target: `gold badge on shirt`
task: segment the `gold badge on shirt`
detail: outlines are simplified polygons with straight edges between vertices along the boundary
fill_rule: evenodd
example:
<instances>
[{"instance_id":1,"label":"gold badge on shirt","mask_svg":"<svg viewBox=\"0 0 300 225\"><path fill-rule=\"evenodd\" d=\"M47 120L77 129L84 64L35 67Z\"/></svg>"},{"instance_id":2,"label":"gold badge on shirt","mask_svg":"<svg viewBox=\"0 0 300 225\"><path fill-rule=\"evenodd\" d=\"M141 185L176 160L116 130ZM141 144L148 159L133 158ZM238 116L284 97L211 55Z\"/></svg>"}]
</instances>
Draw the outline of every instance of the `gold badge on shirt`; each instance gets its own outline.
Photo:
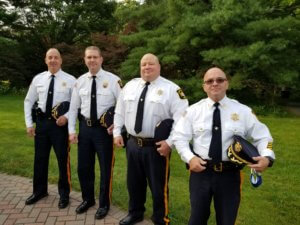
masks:
<instances>
[{"instance_id":1,"label":"gold badge on shirt","mask_svg":"<svg viewBox=\"0 0 300 225\"><path fill-rule=\"evenodd\" d=\"M108 83L109 82L105 81L103 83L103 88L107 88L108 87Z\"/></svg>"},{"instance_id":2,"label":"gold badge on shirt","mask_svg":"<svg viewBox=\"0 0 300 225\"><path fill-rule=\"evenodd\" d=\"M163 90L159 89L157 92L157 93L160 97L163 93Z\"/></svg>"},{"instance_id":3,"label":"gold badge on shirt","mask_svg":"<svg viewBox=\"0 0 300 225\"><path fill-rule=\"evenodd\" d=\"M239 119L239 115L237 113L233 113L232 115L231 113L231 119L234 121L238 121Z\"/></svg>"},{"instance_id":4,"label":"gold badge on shirt","mask_svg":"<svg viewBox=\"0 0 300 225\"><path fill-rule=\"evenodd\" d=\"M63 82L62 85L64 87L68 86L67 85L66 82Z\"/></svg>"}]
</instances>

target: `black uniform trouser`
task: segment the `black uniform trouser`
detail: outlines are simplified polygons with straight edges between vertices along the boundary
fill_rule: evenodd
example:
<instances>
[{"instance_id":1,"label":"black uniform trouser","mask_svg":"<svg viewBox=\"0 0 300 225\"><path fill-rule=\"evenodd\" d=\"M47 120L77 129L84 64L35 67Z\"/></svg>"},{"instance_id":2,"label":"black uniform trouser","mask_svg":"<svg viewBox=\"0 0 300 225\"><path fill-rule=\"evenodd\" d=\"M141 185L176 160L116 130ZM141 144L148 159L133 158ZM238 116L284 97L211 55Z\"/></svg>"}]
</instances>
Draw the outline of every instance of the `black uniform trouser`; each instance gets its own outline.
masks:
<instances>
[{"instance_id":1,"label":"black uniform trouser","mask_svg":"<svg viewBox=\"0 0 300 225\"><path fill-rule=\"evenodd\" d=\"M190 192L191 214L189 222L189 225L206 225L210 215L210 208L212 197L214 200L214 206L215 208L217 225L234 225L237 215L240 202L241 177L240 170L217 172L215 172L211 169L208 168L201 173L191 172L190 177Z\"/></svg>"},{"instance_id":2,"label":"black uniform trouser","mask_svg":"<svg viewBox=\"0 0 300 225\"><path fill-rule=\"evenodd\" d=\"M68 139L68 130L67 125L61 127L56 125L56 121L53 119L49 120L46 118L37 118L36 126L35 145L34 169L33 186L33 193L39 195L47 192L48 188L48 168L50 151L52 146L55 152L58 164L59 170L58 191L61 198L69 198L69 196L71 185L70 160L69 151L70 151Z\"/></svg>"},{"instance_id":3,"label":"black uniform trouser","mask_svg":"<svg viewBox=\"0 0 300 225\"><path fill-rule=\"evenodd\" d=\"M170 156L166 157L160 156L155 147L139 147L136 142L132 138L128 140L126 151L128 164L127 167L127 184L129 195L129 213L138 216L142 216L145 210L144 206L146 198L147 181L152 192L153 208L153 213L152 220L155 225L168 225L170 221L168 217L168 191L169 169L169 162Z\"/></svg>"},{"instance_id":4,"label":"black uniform trouser","mask_svg":"<svg viewBox=\"0 0 300 225\"><path fill-rule=\"evenodd\" d=\"M109 207L111 201L112 183L113 165L114 161L113 144L113 140L112 135L109 135L106 128L98 126L96 127L91 127L87 126L86 121L82 120L80 123L79 132L78 155L78 174L82 193L82 197L84 201L88 201L92 202L95 201L94 187L95 177L95 154L97 154L98 159L99 163L101 176L100 177L100 190L99 203L100 207Z\"/></svg>"}]
</instances>

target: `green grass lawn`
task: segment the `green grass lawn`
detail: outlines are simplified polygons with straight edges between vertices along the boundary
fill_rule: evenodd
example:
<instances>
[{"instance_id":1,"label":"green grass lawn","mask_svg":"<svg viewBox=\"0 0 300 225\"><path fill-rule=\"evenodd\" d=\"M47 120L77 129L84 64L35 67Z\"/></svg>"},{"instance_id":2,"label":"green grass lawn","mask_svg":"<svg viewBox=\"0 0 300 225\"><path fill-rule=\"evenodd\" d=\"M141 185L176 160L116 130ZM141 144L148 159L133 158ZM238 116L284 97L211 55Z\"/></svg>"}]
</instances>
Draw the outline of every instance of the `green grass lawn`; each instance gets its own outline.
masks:
<instances>
[{"instance_id":1,"label":"green grass lawn","mask_svg":"<svg viewBox=\"0 0 300 225\"><path fill-rule=\"evenodd\" d=\"M244 169L244 182L242 192L242 200L239 212L237 224L242 225L296 225L300 224L300 136L300 118L281 118L265 117L260 119L267 124L270 129L274 139L274 147L277 159L274 167L266 171L263 175L263 185L256 189L251 186L249 180L249 169ZM0 171L5 173L19 175L27 177L32 177L33 173L33 139L27 137L26 135L23 111L23 96L0 96ZM189 174L184 165L179 158L176 152L173 152L171 159L170 194L170 215L173 225L183 225L187 224L190 212L189 202L188 181ZM116 149L116 160L114 170L113 197L113 203L126 210L127 209L128 197L126 186L126 159L124 149ZM80 191L76 169L77 163L77 147L72 144L71 153L72 185L75 190ZM49 169L49 182L56 183L57 179L58 171L56 159L52 150ZM151 195L148 191L146 216L150 217L152 210ZM215 224L213 213L208 224ZM99 177L96 182L98 190L99 184ZM99 174L99 166L97 166L97 174Z\"/></svg>"}]
</instances>

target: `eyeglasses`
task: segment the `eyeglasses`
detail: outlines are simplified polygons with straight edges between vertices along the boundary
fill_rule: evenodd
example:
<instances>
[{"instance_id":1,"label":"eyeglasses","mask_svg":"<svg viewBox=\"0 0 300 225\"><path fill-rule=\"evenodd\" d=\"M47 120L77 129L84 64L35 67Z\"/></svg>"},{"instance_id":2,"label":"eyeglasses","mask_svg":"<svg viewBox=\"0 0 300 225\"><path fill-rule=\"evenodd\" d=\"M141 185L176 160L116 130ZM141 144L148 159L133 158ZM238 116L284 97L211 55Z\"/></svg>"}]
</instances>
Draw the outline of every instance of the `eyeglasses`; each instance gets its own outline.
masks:
<instances>
[{"instance_id":1,"label":"eyeglasses","mask_svg":"<svg viewBox=\"0 0 300 225\"><path fill-rule=\"evenodd\" d=\"M204 84L208 85L212 85L215 81L217 84L221 84L225 82L226 81L228 80L226 78L222 78L220 77L218 78L214 79L216 80L212 79L209 79L205 81L204 80Z\"/></svg>"}]
</instances>

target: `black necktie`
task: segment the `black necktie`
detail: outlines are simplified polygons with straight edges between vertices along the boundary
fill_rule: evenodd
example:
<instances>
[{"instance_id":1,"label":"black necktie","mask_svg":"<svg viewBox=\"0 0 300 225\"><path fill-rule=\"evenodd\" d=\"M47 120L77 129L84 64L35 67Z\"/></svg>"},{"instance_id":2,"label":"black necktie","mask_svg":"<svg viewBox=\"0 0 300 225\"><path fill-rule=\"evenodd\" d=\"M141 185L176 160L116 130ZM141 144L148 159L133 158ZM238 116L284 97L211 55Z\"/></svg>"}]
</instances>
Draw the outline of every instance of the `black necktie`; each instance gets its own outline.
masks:
<instances>
[{"instance_id":1,"label":"black necktie","mask_svg":"<svg viewBox=\"0 0 300 225\"><path fill-rule=\"evenodd\" d=\"M97 102L96 95L96 79L95 81L96 76L91 77L93 78L92 86L91 91L91 96L90 113L90 118L92 121L92 123L95 123L97 120L97 105L96 100Z\"/></svg>"},{"instance_id":2,"label":"black necktie","mask_svg":"<svg viewBox=\"0 0 300 225\"><path fill-rule=\"evenodd\" d=\"M219 107L218 109L219 103L217 102L214 104L215 108L213 115L212 133L212 137L209 150L209 157L211 157L213 162L213 163L217 163L221 161L222 161L222 150L221 125L220 112Z\"/></svg>"},{"instance_id":3,"label":"black necktie","mask_svg":"<svg viewBox=\"0 0 300 225\"><path fill-rule=\"evenodd\" d=\"M137 109L136 119L135 126L134 131L135 129L136 134L140 133L142 129L143 115L144 111L144 107L145 97L148 89L148 85L151 83L146 81L145 86L140 96Z\"/></svg>"},{"instance_id":4,"label":"black necktie","mask_svg":"<svg viewBox=\"0 0 300 225\"><path fill-rule=\"evenodd\" d=\"M45 112L47 117L51 117L52 106L53 102L53 98L54 84L54 80L55 76L53 75L51 75L51 80L49 86L47 98L46 105L46 112Z\"/></svg>"}]
</instances>

